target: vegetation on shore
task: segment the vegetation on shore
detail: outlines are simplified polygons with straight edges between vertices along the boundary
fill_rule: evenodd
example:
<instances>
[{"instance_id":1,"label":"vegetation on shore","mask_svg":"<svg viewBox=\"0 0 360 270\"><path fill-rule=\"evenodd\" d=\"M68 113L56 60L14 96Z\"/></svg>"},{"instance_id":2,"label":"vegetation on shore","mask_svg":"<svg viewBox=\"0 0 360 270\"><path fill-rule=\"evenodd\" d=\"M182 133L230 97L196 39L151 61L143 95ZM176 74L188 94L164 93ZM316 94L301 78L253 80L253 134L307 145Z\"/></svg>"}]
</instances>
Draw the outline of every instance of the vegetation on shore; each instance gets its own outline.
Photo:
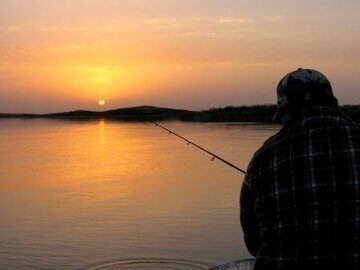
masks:
<instances>
[{"instance_id":1,"label":"vegetation on shore","mask_svg":"<svg viewBox=\"0 0 360 270\"><path fill-rule=\"evenodd\" d=\"M230 106L222 108L213 108L211 109L193 113L182 116L182 120L188 121L205 122L254 122L273 123L273 118L277 110L277 105L254 105L252 106ZM344 105L339 107L339 110L357 122L360 122L360 105Z\"/></svg>"},{"instance_id":2,"label":"vegetation on shore","mask_svg":"<svg viewBox=\"0 0 360 270\"><path fill-rule=\"evenodd\" d=\"M75 111L62 113L44 114L0 114L0 118L46 118L69 119L86 119L101 118L125 120L147 121L152 120L177 120L199 122L254 122L271 123L274 115L277 109L277 105L254 105L252 106L229 106L221 108L212 108L208 110L198 111L193 111L178 109L154 107L155 106L143 106L119 109L100 112L92 111ZM360 122L360 105L345 105L340 107L340 111L341 111L351 117L355 122Z\"/></svg>"},{"instance_id":3,"label":"vegetation on shore","mask_svg":"<svg viewBox=\"0 0 360 270\"><path fill-rule=\"evenodd\" d=\"M208 122L272 122L273 117L277 109L277 105L255 105L251 106L229 106L222 108L214 108L198 112L193 112L182 116L181 120L185 121Z\"/></svg>"}]
</instances>

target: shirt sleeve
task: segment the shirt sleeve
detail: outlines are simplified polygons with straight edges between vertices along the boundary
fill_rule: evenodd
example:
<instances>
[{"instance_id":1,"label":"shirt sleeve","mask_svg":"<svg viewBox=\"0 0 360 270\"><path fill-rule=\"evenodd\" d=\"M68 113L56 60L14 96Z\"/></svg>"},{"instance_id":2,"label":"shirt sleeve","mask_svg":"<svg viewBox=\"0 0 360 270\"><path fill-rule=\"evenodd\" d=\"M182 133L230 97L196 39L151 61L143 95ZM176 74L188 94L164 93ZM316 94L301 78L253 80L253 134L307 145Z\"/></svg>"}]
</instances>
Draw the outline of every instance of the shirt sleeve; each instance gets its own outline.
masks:
<instances>
[{"instance_id":1,"label":"shirt sleeve","mask_svg":"<svg viewBox=\"0 0 360 270\"><path fill-rule=\"evenodd\" d=\"M251 183L257 176L256 164L255 164L254 159L250 164L246 175L243 182L240 195L240 218L241 224L243 231L245 243L249 252L256 257L256 255L260 246L260 231L258 227L255 210L255 201Z\"/></svg>"}]
</instances>

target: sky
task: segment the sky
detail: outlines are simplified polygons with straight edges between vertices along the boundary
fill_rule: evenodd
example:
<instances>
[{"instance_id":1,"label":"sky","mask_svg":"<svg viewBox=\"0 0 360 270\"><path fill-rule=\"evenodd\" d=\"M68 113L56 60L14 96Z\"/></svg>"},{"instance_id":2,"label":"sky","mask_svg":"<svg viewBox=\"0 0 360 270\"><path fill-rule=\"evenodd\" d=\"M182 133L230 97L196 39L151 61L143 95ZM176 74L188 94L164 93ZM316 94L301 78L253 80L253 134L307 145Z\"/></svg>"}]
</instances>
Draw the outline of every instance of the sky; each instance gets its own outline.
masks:
<instances>
[{"instance_id":1,"label":"sky","mask_svg":"<svg viewBox=\"0 0 360 270\"><path fill-rule=\"evenodd\" d=\"M316 1L266 0L64 0L0 0L0 112L19 113L23 112L40 113L65 111L81 109L100 110L142 105L150 105L191 109L203 109L231 105L267 104L276 102L275 88L285 74L300 67L318 69L328 77L341 104L360 104L358 89L360 82L360 0L320 0ZM101 107L97 103L101 99L106 101L106 105Z\"/></svg>"}]
</instances>

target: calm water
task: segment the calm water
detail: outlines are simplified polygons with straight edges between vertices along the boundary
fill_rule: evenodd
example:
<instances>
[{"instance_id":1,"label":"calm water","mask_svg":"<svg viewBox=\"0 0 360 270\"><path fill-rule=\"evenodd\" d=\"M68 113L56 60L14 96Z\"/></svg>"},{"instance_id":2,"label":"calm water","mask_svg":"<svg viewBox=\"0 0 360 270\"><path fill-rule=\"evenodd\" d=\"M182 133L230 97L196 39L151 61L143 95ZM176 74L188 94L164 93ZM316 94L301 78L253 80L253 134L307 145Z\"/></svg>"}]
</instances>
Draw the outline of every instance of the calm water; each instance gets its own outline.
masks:
<instances>
[{"instance_id":1,"label":"calm water","mask_svg":"<svg viewBox=\"0 0 360 270\"><path fill-rule=\"evenodd\" d=\"M210 157L152 125L144 123L128 123L99 120L90 121L38 120L0 120L0 269L90 269L97 265L109 265L113 262L143 258L170 258L175 261L194 261L212 265L249 257L243 242L239 221L239 192L243 177L239 172L217 161L211 162ZM166 126L186 136L245 169L252 155L264 140L276 132L277 126L254 125L202 124L198 123L164 122Z\"/></svg>"}]
</instances>

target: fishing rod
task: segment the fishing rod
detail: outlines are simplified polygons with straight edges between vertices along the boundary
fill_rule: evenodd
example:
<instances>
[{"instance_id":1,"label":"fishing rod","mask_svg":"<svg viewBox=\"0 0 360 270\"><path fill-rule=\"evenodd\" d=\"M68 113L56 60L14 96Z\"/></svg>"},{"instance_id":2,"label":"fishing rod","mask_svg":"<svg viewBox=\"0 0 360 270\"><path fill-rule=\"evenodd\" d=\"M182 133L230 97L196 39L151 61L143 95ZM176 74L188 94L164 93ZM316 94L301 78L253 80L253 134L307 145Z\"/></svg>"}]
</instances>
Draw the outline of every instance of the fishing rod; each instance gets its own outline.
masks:
<instances>
[{"instance_id":1,"label":"fishing rod","mask_svg":"<svg viewBox=\"0 0 360 270\"><path fill-rule=\"evenodd\" d=\"M246 174L246 171L245 171L231 163L217 155L207 150L195 143L178 134L159 124L155 122L150 122L152 123L156 126L168 132L170 136L172 134L183 140L187 142L188 145L192 145L201 150L212 156L211 160L213 161L216 159L237 170L244 174Z\"/></svg>"}]
</instances>

